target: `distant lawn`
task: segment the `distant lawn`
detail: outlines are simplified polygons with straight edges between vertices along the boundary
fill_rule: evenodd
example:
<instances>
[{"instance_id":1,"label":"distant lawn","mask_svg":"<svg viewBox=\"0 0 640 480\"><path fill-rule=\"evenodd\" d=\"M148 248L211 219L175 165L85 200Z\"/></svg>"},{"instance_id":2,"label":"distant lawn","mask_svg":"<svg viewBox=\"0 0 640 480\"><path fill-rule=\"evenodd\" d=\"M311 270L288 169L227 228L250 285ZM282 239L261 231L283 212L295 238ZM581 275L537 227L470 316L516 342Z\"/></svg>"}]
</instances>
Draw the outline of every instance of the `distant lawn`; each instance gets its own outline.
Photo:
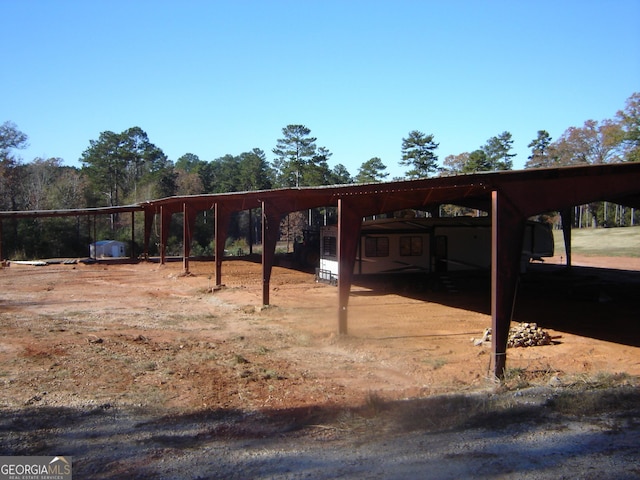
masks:
<instances>
[{"instance_id":1,"label":"distant lawn","mask_svg":"<svg viewBox=\"0 0 640 480\"><path fill-rule=\"evenodd\" d=\"M632 227L606 228L599 228L595 229L591 228L577 229L572 229L572 253L591 256L640 257L640 226L634 226ZM561 230L554 230L555 249L556 255L565 255L563 236Z\"/></svg>"}]
</instances>

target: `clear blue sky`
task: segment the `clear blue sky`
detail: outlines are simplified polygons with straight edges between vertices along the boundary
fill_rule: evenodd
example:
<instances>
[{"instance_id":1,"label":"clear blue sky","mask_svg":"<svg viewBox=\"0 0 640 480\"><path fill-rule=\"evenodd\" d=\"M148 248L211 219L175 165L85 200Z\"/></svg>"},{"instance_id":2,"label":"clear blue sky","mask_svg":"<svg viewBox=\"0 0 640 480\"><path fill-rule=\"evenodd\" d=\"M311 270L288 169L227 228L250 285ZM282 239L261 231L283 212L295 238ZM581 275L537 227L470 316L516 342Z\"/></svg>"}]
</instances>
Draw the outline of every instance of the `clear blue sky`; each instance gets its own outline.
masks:
<instances>
[{"instance_id":1,"label":"clear blue sky","mask_svg":"<svg viewBox=\"0 0 640 480\"><path fill-rule=\"evenodd\" d=\"M570 126L582 126L585 121L612 118L633 92L640 91L640 0L469 1L345 0L245 1L0 0L0 62L0 122L13 121L29 138L29 148L18 153L26 163L37 157L62 157L67 165L79 166L80 155L104 130L119 132L137 125L174 161L189 151L207 161L261 147L272 161L272 151L286 124L304 124L333 155L329 165L342 163L353 176L364 161L379 156L392 176L401 176L406 169L399 166L402 139L413 129L434 135L441 163L447 155L473 151L504 131L513 133L516 168L522 168L530 152L526 145L544 128L555 140Z\"/></svg>"}]
</instances>

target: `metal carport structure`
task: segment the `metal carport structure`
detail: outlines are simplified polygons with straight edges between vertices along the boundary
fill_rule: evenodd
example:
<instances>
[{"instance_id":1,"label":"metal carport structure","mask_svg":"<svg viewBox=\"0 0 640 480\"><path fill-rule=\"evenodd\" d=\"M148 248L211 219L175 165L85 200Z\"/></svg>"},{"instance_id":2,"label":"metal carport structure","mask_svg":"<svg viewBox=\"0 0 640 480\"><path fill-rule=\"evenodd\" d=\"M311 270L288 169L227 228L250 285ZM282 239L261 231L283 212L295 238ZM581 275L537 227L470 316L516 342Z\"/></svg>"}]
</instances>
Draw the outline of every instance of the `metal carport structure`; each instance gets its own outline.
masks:
<instances>
[{"instance_id":1,"label":"metal carport structure","mask_svg":"<svg viewBox=\"0 0 640 480\"><path fill-rule=\"evenodd\" d=\"M407 209L419 209L437 212L441 204L454 204L489 211L492 219L492 248L491 295L493 372L499 377L504 373L509 327L513 312L520 261L521 244L526 221L530 216L551 211L559 211L563 217L568 266L571 262L571 243L570 232L572 207L596 201L607 201L640 208L640 164L628 163L472 174L417 180L370 184L298 188L237 193L173 197L142 203L145 213L145 244L147 246L154 217L159 214L161 225L161 249L166 245L169 221L174 213L184 213L184 268L188 270L189 247L197 211L214 210L215 261L216 285L222 282L222 254L231 213L260 207L262 215L263 251L262 256L263 304L269 305L269 286L281 219L291 212L327 206L338 207L338 255L340 272L338 284L338 332L345 335L348 330L348 306L355 259L362 218Z\"/></svg>"},{"instance_id":2,"label":"metal carport structure","mask_svg":"<svg viewBox=\"0 0 640 480\"><path fill-rule=\"evenodd\" d=\"M131 213L131 258L135 258L135 252L133 247L135 243L134 228L135 212L141 212L145 210L139 205L128 205L126 206L118 206L76 209L43 210L21 211L0 211L0 259L3 259L3 249L2 245L3 231L3 220L11 219L32 218L61 217L85 217L94 219L94 232L92 233L89 227L89 237L96 241L95 227L96 221L96 217L100 215L112 215L126 213Z\"/></svg>"},{"instance_id":3,"label":"metal carport structure","mask_svg":"<svg viewBox=\"0 0 640 480\"><path fill-rule=\"evenodd\" d=\"M21 216L87 215L101 213L132 212L132 225L134 211L144 211L145 228L144 247L147 254L153 223L157 217L160 222L161 261L165 261L165 250L169 234L169 225L174 214L183 213L183 267L188 272L191 240L194 232L196 215L200 211L210 210L214 211L215 275L216 285L222 285L222 260L231 214L245 210L260 209L262 216L262 303L269 305L270 281L281 219L289 213L320 207L336 207L338 214L338 254L340 273L338 283L338 332L345 335L348 330L348 305L361 222L364 217L408 209L418 209L437 212L441 204L456 204L490 212L492 223L491 305L492 325L492 359L494 375L501 377L504 373L509 329L514 307L524 229L527 219L533 215L557 210L562 214L567 252L567 264L571 265L571 243L570 232L572 207L596 201L608 201L640 209L640 163L626 163L486 173L372 184L279 189L274 190L172 197L144 202L133 206L72 211L0 212L0 233L2 219Z\"/></svg>"}]
</instances>

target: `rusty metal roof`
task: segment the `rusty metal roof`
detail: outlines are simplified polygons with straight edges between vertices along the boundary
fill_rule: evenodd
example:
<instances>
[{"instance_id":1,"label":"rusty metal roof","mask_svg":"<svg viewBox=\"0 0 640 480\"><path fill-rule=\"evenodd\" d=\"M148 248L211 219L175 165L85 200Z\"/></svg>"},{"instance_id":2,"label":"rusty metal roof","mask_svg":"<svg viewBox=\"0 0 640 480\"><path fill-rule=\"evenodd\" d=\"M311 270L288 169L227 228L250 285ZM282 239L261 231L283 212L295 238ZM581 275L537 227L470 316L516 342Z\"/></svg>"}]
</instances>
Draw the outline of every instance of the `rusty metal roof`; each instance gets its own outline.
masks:
<instances>
[{"instance_id":1,"label":"rusty metal roof","mask_svg":"<svg viewBox=\"0 0 640 480\"><path fill-rule=\"evenodd\" d=\"M262 202L267 202L275 211L290 212L311 208L337 205L338 199L348 200L364 216L409 208L424 209L441 204L448 203L489 211L491 203L491 191L507 191L529 215L602 200L640 208L640 163L625 163L480 173L413 180L378 183L289 188L254 191L167 197L125 206L75 209L20 211L0 211L0 219L7 218L95 215L141 211L158 214L162 208L171 213L179 212L185 204L196 210L212 209L216 203L230 211L238 211L261 207Z\"/></svg>"},{"instance_id":2,"label":"rusty metal roof","mask_svg":"<svg viewBox=\"0 0 640 480\"><path fill-rule=\"evenodd\" d=\"M451 203L489 211L492 190L508 190L511 195L518 197L530 215L595 201L605 200L640 208L640 181L630 182L631 177L638 181L640 174L640 163L627 163L480 173L425 179L378 183L313 187L303 187L257 191L170 197L139 203L143 209L158 212L161 206L173 211L179 211L184 203L197 210L211 209L216 202L231 210L242 210L259 207L264 200L278 211L289 212L324 206L336 206L338 199L347 199L365 215L389 212L406 208L424 208L445 203Z\"/></svg>"}]
</instances>

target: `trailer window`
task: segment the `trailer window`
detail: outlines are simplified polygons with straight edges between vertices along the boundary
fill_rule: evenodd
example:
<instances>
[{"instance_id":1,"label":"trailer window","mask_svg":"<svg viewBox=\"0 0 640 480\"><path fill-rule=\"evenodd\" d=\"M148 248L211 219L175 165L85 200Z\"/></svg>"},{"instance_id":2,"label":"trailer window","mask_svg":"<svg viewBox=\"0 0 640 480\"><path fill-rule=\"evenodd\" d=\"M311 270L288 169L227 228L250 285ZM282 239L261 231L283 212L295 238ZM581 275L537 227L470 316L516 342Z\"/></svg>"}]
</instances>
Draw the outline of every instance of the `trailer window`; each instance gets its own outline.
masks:
<instances>
[{"instance_id":1,"label":"trailer window","mask_svg":"<svg viewBox=\"0 0 640 480\"><path fill-rule=\"evenodd\" d=\"M385 257L389 256L389 237L365 237L365 257Z\"/></svg>"},{"instance_id":2,"label":"trailer window","mask_svg":"<svg viewBox=\"0 0 640 480\"><path fill-rule=\"evenodd\" d=\"M337 254L337 241L336 237L330 236L324 236L322 242L323 249L322 251L323 257L335 257Z\"/></svg>"},{"instance_id":3,"label":"trailer window","mask_svg":"<svg viewBox=\"0 0 640 480\"><path fill-rule=\"evenodd\" d=\"M400 256L422 256L423 252L423 241L422 237L418 236L401 236L400 239Z\"/></svg>"}]
</instances>

